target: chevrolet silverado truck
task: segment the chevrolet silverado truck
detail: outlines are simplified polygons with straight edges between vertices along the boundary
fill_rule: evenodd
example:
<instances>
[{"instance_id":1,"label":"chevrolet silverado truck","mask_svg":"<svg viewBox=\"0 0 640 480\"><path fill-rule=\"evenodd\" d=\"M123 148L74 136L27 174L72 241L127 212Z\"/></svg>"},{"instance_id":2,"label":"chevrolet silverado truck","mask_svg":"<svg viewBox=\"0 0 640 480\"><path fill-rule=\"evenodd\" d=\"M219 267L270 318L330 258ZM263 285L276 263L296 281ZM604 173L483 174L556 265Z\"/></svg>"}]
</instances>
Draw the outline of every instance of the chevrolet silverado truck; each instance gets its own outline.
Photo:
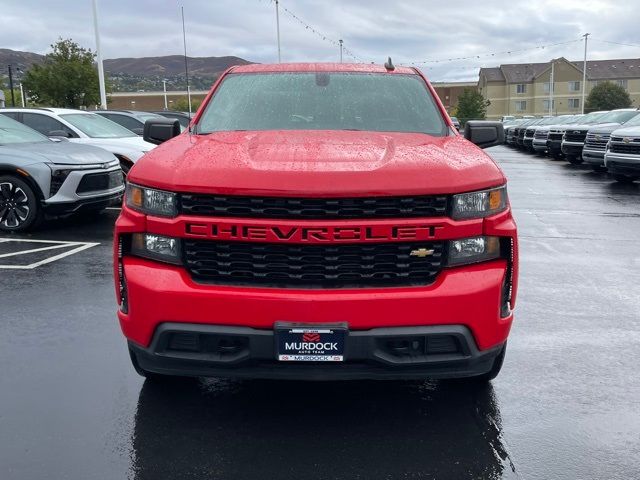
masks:
<instances>
[{"instance_id":1,"label":"chevrolet silverado truck","mask_svg":"<svg viewBox=\"0 0 640 480\"><path fill-rule=\"evenodd\" d=\"M574 164L579 164L583 162L582 154L587 134L589 130L595 126L601 126L611 124L618 125L628 120L637 114L637 109L618 109L607 112L594 112L589 114L584 117L579 124L568 125L564 133L561 145L562 152L569 163Z\"/></svg>"},{"instance_id":2,"label":"chevrolet silverado truck","mask_svg":"<svg viewBox=\"0 0 640 480\"><path fill-rule=\"evenodd\" d=\"M167 375L317 380L338 379L408 379L474 377L482 382L496 377L503 363L517 293L518 243L503 172L481 148L503 143L504 133L500 122L467 122L463 136L456 131L430 83L417 69L356 64L292 64L232 66L214 85L186 131L180 134L178 123L167 119L146 121L144 139L161 145L142 158L129 172L123 207L115 226L114 269L119 321L136 371L155 380Z\"/></svg>"},{"instance_id":3,"label":"chevrolet silverado truck","mask_svg":"<svg viewBox=\"0 0 640 480\"><path fill-rule=\"evenodd\" d=\"M617 129L612 132L608 143L606 149L604 160L604 166L615 179L617 181L621 183L630 183L636 180L640 179L640 123L635 118L632 125L628 122L621 128Z\"/></svg>"},{"instance_id":4,"label":"chevrolet silverado truck","mask_svg":"<svg viewBox=\"0 0 640 480\"><path fill-rule=\"evenodd\" d=\"M617 129L636 126L640 125L640 109L625 111L624 115L615 122L600 124L594 126L588 130L582 154L584 162L592 167L595 172L604 172L607 170L604 164L604 159L606 148L612 132Z\"/></svg>"},{"instance_id":5,"label":"chevrolet silverado truck","mask_svg":"<svg viewBox=\"0 0 640 480\"><path fill-rule=\"evenodd\" d=\"M570 115L560 115L562 116L553 117L553 119L535 129L532 145L533 151L539 154L544 154L549 150L547 145L550 129L572 122L576 119L576 116Z\"/></svg>"}]
</instances>

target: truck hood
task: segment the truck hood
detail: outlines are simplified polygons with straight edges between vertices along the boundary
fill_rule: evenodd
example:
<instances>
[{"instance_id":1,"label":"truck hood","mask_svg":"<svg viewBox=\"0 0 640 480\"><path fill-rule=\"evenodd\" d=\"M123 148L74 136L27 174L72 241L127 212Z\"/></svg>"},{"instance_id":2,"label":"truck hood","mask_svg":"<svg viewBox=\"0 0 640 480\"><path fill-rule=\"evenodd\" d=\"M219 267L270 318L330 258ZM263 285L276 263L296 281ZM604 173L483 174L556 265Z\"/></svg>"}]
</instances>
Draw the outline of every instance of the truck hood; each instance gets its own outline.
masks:
<instances>
[{"instance_id":1,"label":"truck hood","mask_svg":"<svg viewBox=\"0 0 640 480\"><path fill-rule=\"evenodd\" d=\"M469 191L500 185L505 182L503 174L487 154L460 136L438 137L413 133L388 133L349 131L246 131L242 132L220 132L207 135L182 134L145 155L128 174L130 181L173 191L243 195L344 196L435 194Z\"/></svg>"},{"instance_id":2,"label":"truck hood","mask_svg":"<svg viewBox=\"0 0 640 480\"><path fill-rule=\"evenodd\" d=\"M632 137L637 138L635 137L640 137L640 126L631 126L633 127L629 127L616 129L611 133L616 135L617 136L625 136Z\"/></svg>"},{"instance_id":3,"label":"truck hood","mask_svg":"<svg viewBox=\"0 0 640 480\"><path fill-rule=\"evenodd\" d=\"M18 159L32 163L44 161L57 164L72 165L77 165L103 163L114 161L115 159L114 155L102 149L86 145L82 145L66 141L55 142L51 141L44 142L25 143L0 146L3 155L8 155Z\"/></svg>"},{"instance_id":4,"label":"truck hood","mask_svg":"<svg viewBox=\"0 0 640 480\"><path fill-rule=\"evenodd\" d=\"M620 129L621 124L617 123L609 123L603 124L595 125L588 129L588 133L593 134L608 134L615 130Z\"/></svg>"}]
</instances>

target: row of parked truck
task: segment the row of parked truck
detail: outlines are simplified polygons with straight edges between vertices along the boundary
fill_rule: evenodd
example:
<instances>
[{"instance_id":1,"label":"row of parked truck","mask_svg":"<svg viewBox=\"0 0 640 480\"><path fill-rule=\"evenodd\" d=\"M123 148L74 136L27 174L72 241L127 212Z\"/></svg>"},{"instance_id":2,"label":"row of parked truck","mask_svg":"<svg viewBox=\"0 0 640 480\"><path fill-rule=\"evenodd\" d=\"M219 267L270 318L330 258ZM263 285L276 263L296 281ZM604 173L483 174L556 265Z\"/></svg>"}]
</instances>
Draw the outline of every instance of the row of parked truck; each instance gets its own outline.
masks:
<instances>
[{"instance_id":1,"label":"row of parked truck","mask_svg":"<svg viewBox=\"0 0 640 480\"><path fill-rule=\"evenodd\" d=\"M597 111L582 115L570 115L552 116L534 119L522 119L505 122L506 144L534 153L545 154L557 159L564 159L573 164L587 163L597 172L609 172L618 182L629 183L640 178L640 109L627 108L608 111Z\"/></svg>"}]
</instances>

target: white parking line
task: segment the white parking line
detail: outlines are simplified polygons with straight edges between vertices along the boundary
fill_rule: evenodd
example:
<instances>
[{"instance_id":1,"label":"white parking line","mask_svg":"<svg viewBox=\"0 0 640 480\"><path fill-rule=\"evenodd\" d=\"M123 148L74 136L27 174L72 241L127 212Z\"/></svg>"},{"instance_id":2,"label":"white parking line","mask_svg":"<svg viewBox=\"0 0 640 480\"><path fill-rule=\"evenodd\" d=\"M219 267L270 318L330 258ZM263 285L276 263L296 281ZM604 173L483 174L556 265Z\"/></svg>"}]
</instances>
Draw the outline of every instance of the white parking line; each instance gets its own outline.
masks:
<instances>
[{"instance_id":1,"label":"white parking line","mask_svg":"<svg viewBox=\"0 0 640 480\"><path fill-rule=\"evenodd\" d=\"M47 247L33 248L16 252L1 254L0 258L22 255L39 252L63 248L76 247L61 253L27 265L4 265L0 264L0 269L24 270L29 269L33 269L45 264L53 262L95 246L99 245L99 243L91 242L80 242L66 241L46 240L24 239L0 239L0 243L12 242L23 243L41 243L55 244Z\"/></svg>"}]
</instances>

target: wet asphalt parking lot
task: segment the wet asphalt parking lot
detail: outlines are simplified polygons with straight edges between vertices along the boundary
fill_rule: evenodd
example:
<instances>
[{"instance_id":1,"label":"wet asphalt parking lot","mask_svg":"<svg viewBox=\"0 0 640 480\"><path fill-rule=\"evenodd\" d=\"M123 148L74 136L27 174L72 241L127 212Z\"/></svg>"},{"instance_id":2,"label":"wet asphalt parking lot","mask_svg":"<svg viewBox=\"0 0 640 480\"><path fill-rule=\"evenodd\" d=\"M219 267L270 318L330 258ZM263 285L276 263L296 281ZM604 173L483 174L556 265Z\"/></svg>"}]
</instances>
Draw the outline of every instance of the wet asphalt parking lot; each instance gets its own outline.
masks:
<instances>
[{"instance_id":1,"label":"wet asphalt parking lot","mask_svg":"<svg viewBox=\"0 0 640 480\"><path fill-rule=\"evenodd\" d=\"M58 479L356 479L640 479L640 183L622 186L591 170L498 147L489 151L507 173L511 200L520 229L521 255L520 294L505 366L493 385L482 388L435 382L380 382L319 383L252 381L186 380L160 386L143 380L132 370L116 318L111 265L111 229L118 210L50 223L32 235L0 235L0 472L1 480Z\"/></svg>"}]
</instances>

